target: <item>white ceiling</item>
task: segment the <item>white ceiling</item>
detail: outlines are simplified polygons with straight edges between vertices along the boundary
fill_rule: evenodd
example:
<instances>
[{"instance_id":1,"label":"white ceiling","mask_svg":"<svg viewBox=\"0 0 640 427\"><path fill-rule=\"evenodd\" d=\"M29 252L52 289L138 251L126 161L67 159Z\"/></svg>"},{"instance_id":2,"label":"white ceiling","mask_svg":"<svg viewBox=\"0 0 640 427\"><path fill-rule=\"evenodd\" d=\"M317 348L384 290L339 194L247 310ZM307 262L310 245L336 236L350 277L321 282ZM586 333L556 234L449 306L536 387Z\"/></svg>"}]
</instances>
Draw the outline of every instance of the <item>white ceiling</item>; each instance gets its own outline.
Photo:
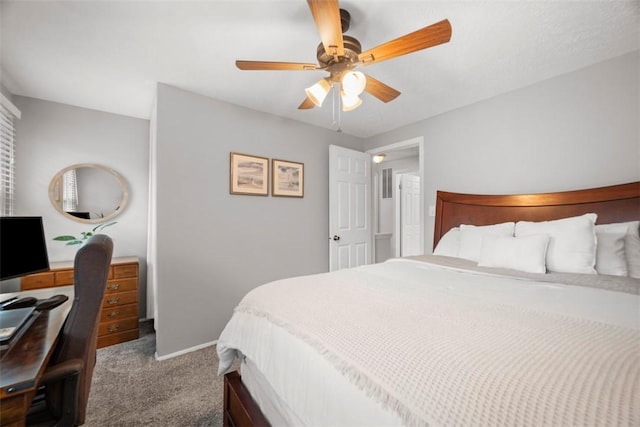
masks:
<instances>
[{"instance_id":1,"label":"white ceiling","mask_svg":"<svg viewBox=\"0 0 640 427\"><path fill-rule=\"evenodd\" d=\"M12 1L0 0L2 83L11 93L142 118L149 118L158 81L231 103L335 130L331 94L322 108L302 111L296 108L304 98L304 89L327 74L321 71L240 71L234 66L235 59L304 62L316 62L315 53L320 38L305 0L165 1ZM445 18L450 20L453 29L451 42L367 67L366 72L403 93L387 105L365 93L362 107L340 115L340 128L346 133L363 137L374 135L639 49L640 1L611 1L562 0L530 1L439 1L345 0L339 4L353 15L348 33L358 39L365 50Z\"/></svg>"}]
</instances>

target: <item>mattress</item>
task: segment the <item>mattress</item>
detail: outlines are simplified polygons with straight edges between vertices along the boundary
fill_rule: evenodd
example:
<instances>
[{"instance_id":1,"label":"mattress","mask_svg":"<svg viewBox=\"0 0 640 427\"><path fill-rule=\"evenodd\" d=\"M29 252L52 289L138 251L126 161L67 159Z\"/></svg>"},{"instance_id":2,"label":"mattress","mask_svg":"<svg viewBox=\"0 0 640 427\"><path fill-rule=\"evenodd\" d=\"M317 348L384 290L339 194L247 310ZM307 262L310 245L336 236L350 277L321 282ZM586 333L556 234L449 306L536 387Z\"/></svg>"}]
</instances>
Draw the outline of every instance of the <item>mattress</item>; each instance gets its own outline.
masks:
<instances>
[{"instance_id":1,"label":"mattress","mask_svg":"<svg viewBox=\"0 0 640 427\"><path fill-rule=\"evenodd\" d=\"M323 363L322 359L314 361L315 355L311 353L308 360L296 365L288 365L279 377L270 374L268 379L251 360L244 358L240 367L243 383L265 416L273 426L316 426L338 425L361 426L383 425L388 426L402 425L399 417L369 398L330 365ZM285 393L278 393L272 384L275 377L279 383L274 386L280 389L285 386ZM287 352L294 352L301 349L289 348ZM283 350L278 346L275 354ZM300 354L304 354L310 349L304 349ZM287 339L280 342L285 345ZM314 388L308 385L314 383ZM291 398L299 395L298 399Z\"/></svg>"},{"instance_id":2,"label":"mattress","mask_svg":"<svg viewBox=\"0 0 640 427\"><path fill-rule=\"evenodd\" d=\"M252 293L240 304L218 341L219 373L225 372L237 356L243 359L243 380L273 425L375 425L511 424L636 425L640 422L640 353L638 281L627 280L622 284L592 283L609 279L590 277L519 277L494 270L484 271L466 266L434 259L397 259L336 274L307 276L275 282ZM373 308L369 325L362 325L361 312ZM333 335L344 335L347 343L333 340ZM306 327L315 322L321 323L319 331ZM272 297L277 288L284 288L284 294ZM357 302L364 308L351 314ZM412 343L414 332L421 338ZM288 316L284 307L292 305ZM355 328L357 335L347 335Z\"/></svg>"}]
</instances>

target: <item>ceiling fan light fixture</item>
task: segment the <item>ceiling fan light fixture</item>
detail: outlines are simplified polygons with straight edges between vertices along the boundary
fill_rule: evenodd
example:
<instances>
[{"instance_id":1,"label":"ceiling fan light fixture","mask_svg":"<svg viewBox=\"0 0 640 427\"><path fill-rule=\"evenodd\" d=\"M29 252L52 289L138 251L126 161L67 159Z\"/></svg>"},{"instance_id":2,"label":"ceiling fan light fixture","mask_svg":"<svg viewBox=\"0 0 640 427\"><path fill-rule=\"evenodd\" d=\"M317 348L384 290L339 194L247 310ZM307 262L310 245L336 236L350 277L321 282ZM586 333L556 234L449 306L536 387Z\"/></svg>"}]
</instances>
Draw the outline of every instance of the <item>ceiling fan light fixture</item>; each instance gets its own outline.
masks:
<instances>
[{"instance_id":1,"label":"ceiling fan light fixture","mask_svg":"<svg viewBox=\"0 0 640 427\"><path fill-rule=\"evenodd\" d=\"M350 95L357 95L361 94L364 90L366 86L366 77L362 72L358 71L347 71L343 76L341 81L342 85L342 90L346 93Z\"/></svg>"},{"instance_id":2,"label":"ceiling fan light fixture","mask_svg":"<svg viewBox=\"0 0 640 427\"><path fill-rule=\"evenodd\" d=\"M359 95L345 93L344 91L341 91L342 110L346 112L346 111L350 111L355 109L362 104L362 99L357 96Z\"/></svg>"},{"instance_id":3,"label":"ceiling fan light fixture","mask_svg":"<svg viewBox=\"0 0 640 427\"><path fill-rule=\"evenodd\" d=\"M307 96L316 106L321 107L323 102L332 87L326 79L322 79L316 83L312 86L305 89L305 92Z\"/></svg>"}]
</instances>

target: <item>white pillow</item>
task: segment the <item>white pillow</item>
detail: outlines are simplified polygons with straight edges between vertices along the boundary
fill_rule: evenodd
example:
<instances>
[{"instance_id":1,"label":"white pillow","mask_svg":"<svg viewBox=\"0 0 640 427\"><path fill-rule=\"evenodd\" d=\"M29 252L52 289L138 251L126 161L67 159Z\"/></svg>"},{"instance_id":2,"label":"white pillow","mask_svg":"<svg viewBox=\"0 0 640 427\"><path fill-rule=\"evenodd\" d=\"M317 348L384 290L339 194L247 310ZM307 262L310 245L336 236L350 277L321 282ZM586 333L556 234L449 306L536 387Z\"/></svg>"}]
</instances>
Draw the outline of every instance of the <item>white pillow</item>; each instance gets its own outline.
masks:
<instances>
[{"instance_id":1,"label":"white pillow","mask_svg":"<svg viewBox=\"0 0 640 427\"><path fill-rule=\"evenodd\" d=\"M625 255L627 262L628 275L631 277L640 279L640 221L633 221L626 223L628 226L628 231L625 237Z\"/></svg>"},{"instance_id":2,"label":"white pillow","mask_svg":"<svg viewBox=\"0 0 640 427\"><path fill-rule=\"evenodd\" d=\"M626 264L627 275L634 278L640 278L640 221L631 221L627 222L608 224L596 225L596 233L603 232L619 233L624 232L624 257ZM599 233L598 236L598 245L601 244ZM596 269L599 267L596 263Z\"/></svg>"},{"instance_id":3,"label":"white pillow","mask_svg":"<svg viewBox=\"0 0 640 427\"><path fill-rule=\"evenodd\" d=\"M596 260L595 268L598 274L604 274L620 276L627 276L628 273L627 262L625 255L625 237L629 229L629 225L625 223L616 223L612 224L595 225L595 230L597 239Z\"/></svg>"},{"instance_id":4,"label":"white pillow","mask_svg":"<svg viewBox=\"0 0 640 427\"><path fill-rule=\"evenodd\" d=\"M484 267L495 267L512 269L532 273L546 273L546 268L545 264L548 245L550 239L548 235L541 234L521 237L506 237L486 235L483 239L481 253L478 265Z\"/></svg>"},{"instance_id":5,"label":"white pillow","mask_svg":"<svg viewBox=\"0 0 640 427\"><path fill-rule=\"evenodd\" d=\"M460 241L460 230L458 227L454 227L442 236L433 252L434 255L438 255L454 257L458 257Z\"/></svg>"},{"instance_id":6,"label":"white pillow","mask_svg":"<svg viewBox=\"0 0 640 427\"><path fill-rule=\"evenodd\" d=\"M466 225L464 224L460 225L460 240L459 257L477 262L480 258L482 242L483 237L488 235L497 236L510 237L514 235L515 222L506 222L505 223L483 226Z\"/></svg>"},{"instance_id":7,"label":"white pillow","mask_svg":"<svg viewBox=\"0 0 640 427\"><path fill-rule=\"evenodd\" d=\"M520 237L538 234L548 234L550 238L546 259L546 267L548 271L575 273L596 274L595 266L596 246L595 223L597 216L594 212L578 216L556 220L537 222L519 221L515 226L515 236Z\"/></svg>"}]
</instances>

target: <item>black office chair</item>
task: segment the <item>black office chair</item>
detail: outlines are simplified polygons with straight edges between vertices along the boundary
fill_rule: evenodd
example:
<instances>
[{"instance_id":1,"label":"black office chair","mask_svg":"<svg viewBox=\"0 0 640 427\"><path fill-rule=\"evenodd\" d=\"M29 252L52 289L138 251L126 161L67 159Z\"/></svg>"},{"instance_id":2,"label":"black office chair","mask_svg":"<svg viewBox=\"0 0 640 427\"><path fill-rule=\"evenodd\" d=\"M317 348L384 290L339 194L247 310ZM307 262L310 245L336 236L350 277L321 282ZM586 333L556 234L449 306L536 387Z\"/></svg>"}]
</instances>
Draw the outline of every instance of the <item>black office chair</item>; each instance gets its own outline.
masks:
<instances>
[{"instance_id":1,"label":"black office chair","mask_svg":"<svg viewBox=\"0 0 640 427\"><path fill-rule=\"evenodd\" d=\"M97 234L89 238L76 254L74 262L74 298L72 307L61 331L58 342L44 374L38 391L27 416L27 425L66 426L82 425L85 421L86 409L96 357L96 351L99 317L107 282L114 244L109 236Z\"/></svg>"}]
</instances>

